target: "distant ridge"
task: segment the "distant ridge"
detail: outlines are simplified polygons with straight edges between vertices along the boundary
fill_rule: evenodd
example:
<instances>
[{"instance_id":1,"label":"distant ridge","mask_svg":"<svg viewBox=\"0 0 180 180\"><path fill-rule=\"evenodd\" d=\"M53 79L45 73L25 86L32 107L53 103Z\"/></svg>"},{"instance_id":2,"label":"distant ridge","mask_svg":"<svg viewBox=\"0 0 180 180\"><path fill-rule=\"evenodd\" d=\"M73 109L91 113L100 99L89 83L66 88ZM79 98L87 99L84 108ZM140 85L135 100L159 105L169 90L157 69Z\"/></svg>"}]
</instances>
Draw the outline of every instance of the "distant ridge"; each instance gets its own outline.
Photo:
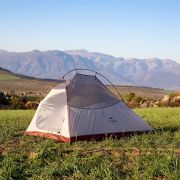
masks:
<instances>
[{"instance_id":1,"label":"distant ridge","mask_svg":"<svg viewBox=\"0 0 180 180\"><path fill-rule=\"evenodd\" d=\"M169 89L180 89L180 64L168 59L163 60L158 58L146 59L138 59L134 58L130 59L126 59L121 57L119 58L109 55L97 52L90 52L86 50L83 49L79 50L71 50L63 51L55 50L43 51L35 50L27 52L22 52L18 53L14 52L8 52L0 49L0 66L11 71L15 73L38 78L53 79L58 79L64 74L68 71L75 68L87 68L92 69L101 73L109 78L113 83L123 85L143 86L150 87Z\"/></svg>"}]
</instances>

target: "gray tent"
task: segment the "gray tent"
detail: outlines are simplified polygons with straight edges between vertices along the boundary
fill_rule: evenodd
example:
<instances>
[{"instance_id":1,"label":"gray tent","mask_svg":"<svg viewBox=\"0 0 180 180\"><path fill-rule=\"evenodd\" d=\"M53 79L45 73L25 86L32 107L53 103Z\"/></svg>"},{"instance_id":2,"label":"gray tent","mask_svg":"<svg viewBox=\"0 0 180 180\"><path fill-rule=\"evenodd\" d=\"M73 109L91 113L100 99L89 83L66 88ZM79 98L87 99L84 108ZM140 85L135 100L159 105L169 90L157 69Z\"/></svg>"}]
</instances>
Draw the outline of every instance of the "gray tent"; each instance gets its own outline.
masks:
<instances>
[{"instance_id":1,"label":"gray tent","mask_svg":"<svg viewBox=\"0 0 180 180\"><path fill-rule=\"evenodd\" d=\"M119 100L99 79L97 76L101 74L97 73L96 71L94 75L90 75L78 73L76 69L76 74L69 80L65 80L64 85L61 84L51 90L49 93L40 104L31 123L27 129L26 134L31 135L47 137L67 142L71 142L75 140L86 140L94 138L100 138L110 136L120 136L134 133L138 133L147 132L152 130L152 128L138 116L128 107L124 104L123 100Z\"/></svg>"}]
</instances>

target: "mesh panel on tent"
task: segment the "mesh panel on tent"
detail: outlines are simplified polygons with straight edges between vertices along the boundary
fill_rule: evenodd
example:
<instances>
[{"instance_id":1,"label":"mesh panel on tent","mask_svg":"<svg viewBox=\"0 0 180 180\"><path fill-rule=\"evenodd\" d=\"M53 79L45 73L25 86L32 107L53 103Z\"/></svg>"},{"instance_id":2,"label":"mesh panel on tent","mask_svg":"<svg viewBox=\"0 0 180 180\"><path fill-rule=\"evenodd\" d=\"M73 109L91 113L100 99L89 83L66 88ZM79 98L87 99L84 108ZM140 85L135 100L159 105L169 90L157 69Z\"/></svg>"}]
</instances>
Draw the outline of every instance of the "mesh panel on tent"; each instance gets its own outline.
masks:
<instances>
[{"instance_id":1,"label":"mesh panel on tent","mask_svg":"<svg viewBox=\"0 0 180 180\"><path fill-rule=\"evenodd\" d=\"M119 102L119 101L110 91L105 85L101 83L101 82L96 76L80 74L78 72L69 83L67 86L67 93L68 105L73 107L80 108L89 108L93 109L98 108L102 108L110 106L115 104Z\"/></svg>"}]
</instances>

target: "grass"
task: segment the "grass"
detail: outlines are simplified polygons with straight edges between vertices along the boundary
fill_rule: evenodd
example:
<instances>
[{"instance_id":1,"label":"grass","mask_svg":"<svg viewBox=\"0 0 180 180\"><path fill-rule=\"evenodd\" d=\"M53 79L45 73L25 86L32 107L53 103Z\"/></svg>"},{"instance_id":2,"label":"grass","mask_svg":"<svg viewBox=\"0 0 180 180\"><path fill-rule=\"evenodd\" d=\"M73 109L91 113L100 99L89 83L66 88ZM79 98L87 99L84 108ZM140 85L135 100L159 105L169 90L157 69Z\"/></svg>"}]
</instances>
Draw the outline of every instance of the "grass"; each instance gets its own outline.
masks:
<instances>
[{"instance_id":1,"label":"grass","mask_svg":"<svg viewBox=\"0 0 180 180\"><path fill-rule=\"evenodd\" d=\"M179 179L180 160L180 108L148 108L146 109L136 109L135 112L145 119L155 129L155 133L150 134L136 135L119 139L105 139L100 141L78 142L72 143L74 144L60 143L52 140L22 135L21 131L25 130L30 122L35 111L23 110L0 110L0 179Z\"/></svg>"},{"instance_id":2,"label":"grass","mask_svg":"<svg viewBox=\"0 0 180 180\"><path fill-rule=\"evenodd\" d=\"M22 79L19 77L9 75L1 74L0 74L0 81L4 81L15 80Z\"/></svg>"}]
</instances>

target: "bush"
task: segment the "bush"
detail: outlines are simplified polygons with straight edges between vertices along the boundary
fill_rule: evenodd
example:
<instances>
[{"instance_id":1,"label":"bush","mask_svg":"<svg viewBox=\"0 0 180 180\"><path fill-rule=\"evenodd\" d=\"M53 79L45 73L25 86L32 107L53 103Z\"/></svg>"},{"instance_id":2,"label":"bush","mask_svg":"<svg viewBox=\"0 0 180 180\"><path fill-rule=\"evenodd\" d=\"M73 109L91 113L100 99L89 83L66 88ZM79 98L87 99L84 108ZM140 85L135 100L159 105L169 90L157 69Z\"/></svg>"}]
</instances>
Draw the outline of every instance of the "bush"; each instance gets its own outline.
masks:
<instances>
[{"instance_id":1,"label":"bush","mask_svg":"<svg viewBox=\"0 0 180 180\"><path fill-rule=\"evenodd\" d=\"M135 97L135 93L131 93L133 92L130 93L125 96L125 100L128 102L129 102Z\"/></svg>"},{"instance_id":2,"label":"bush","mask_svg":"<svg viewBox=\"0 0 180 180\"><path fill-rule=\"evenodd\" d=\"M23 96L24 97L20 97L16 95L14 95L11 100L12 108L15 109L25 109L25 105L27 102L27 98Z\"/></svg>"},{"instance_id":3,"label":"bush","mask_svg":"<svg viewBox=\"0 0 180 180\"><path fill-rule=\"evenodd\" d=\"M145 98L144 100L143 98L138 96L137 98L136 96L131 100L137 102L138 104L143 103L145 102Z\"/></svg>"},{"instance_id":4,"label":"bush","mask_svg":"<svg viewBox=\"0 0 180 180\"><path fill-rule=\"evenodd\" d=\"M135 101L130 101L128 104L129 107L131 108L135 108L139 107L139 103L138 103Z\"/></svg>"},{"instance_id":5,"label":"bush","mask_svg":"<svg viewBox=\"0 0 180 180\"><path fill-rule=\"evenodd\" d=\"M147 100L141 97L135 95L135 93L130 93L125 96L125 100L127 104L130 108L135 108L140 107L140 105L144 103L146 100L147 102Z\"/></svg>"},{"instance_id":6,"label":"bush","mask_svg":"<svg viewBox=\"0 0 180 180\"><path fill-rule=\"evenodd\" d=\"M38 102L34 101L28 101L25 106L26 106L27 109L37 109L38 105L39 105Z\"/></svg>"},{"instance_id":7,"label":"bush","mask_svg":"<svg viewBox=\"0 0 180 180\"><path fill-rule=\"evenodd\" d=\"M29 96L27 97L28 101L36 102L34 101L40 102L41 99L42 101L42 97L38 96Z\"/></svg>"}]
</instances>

